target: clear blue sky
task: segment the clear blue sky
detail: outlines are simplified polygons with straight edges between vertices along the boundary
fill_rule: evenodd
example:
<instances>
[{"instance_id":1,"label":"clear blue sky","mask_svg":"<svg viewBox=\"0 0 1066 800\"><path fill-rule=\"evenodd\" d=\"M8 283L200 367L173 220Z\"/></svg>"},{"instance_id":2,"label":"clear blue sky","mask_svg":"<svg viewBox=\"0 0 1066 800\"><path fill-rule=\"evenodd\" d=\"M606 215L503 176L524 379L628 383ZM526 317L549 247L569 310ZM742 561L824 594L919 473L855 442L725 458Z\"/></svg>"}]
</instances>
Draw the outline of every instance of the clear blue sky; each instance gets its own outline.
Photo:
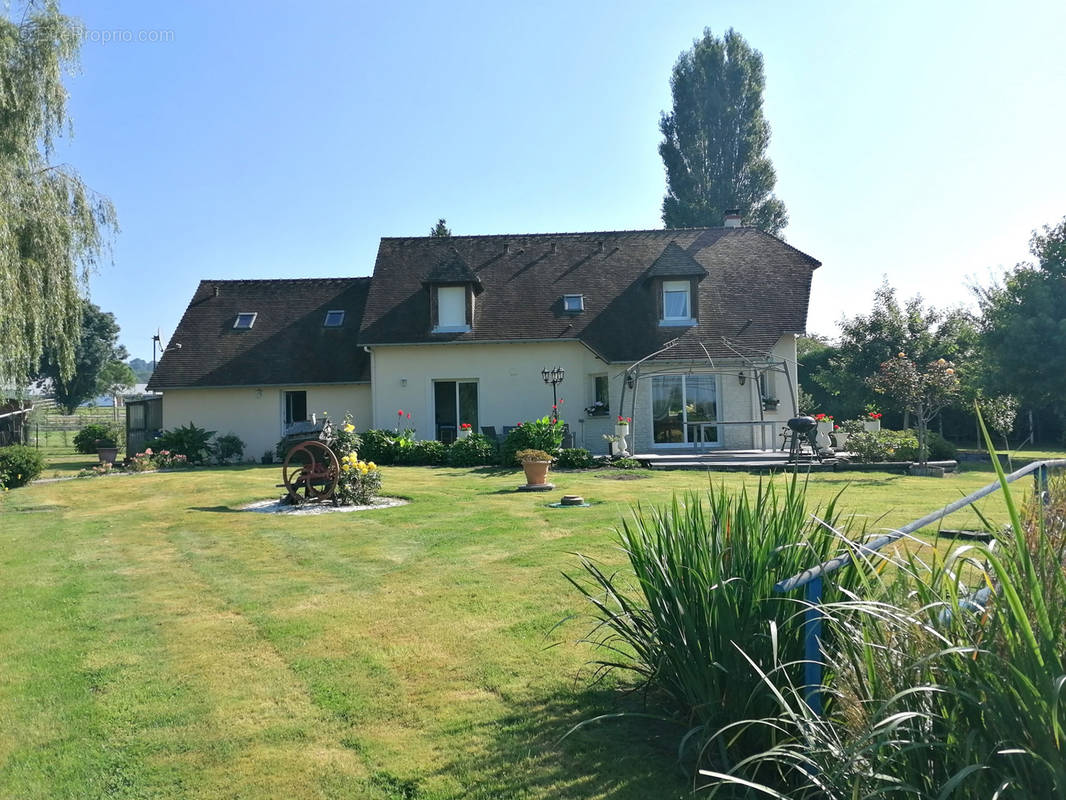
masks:
<instances>
[{"instance_id":1,"label":"clear blue sky","mask_svg":"<svg viewBox=\"0 0 1066 800\"><path fill-rule=\"evenodd\" d=\"M150 360L155 329L169 337L199 279L369 275L380 236L424 235L440 216L461 234L656 228L665 182L657 147L659 113L670 106L668 79L674 60L704 29L736 28L766 58L765 112L774 130L770 151L791 221L785 238L825 263L815 276L809 330L830 334L841 316L865 310L883 274L906 296L919 292L938 306L968 301L967 285L1026 258L1030 231L1066 216L1066 58L1066 3L789 2L587 3L381 3L171 2L67 0L62 7L93 32L83 47L82 73L68 81L76 137L57 154L117 206L121 226L112 260L91 279L92 300L117 315L130 354ZM103 41L110 36L154 39L160 30L169 41Z\"/></svg>"}]
</instances>

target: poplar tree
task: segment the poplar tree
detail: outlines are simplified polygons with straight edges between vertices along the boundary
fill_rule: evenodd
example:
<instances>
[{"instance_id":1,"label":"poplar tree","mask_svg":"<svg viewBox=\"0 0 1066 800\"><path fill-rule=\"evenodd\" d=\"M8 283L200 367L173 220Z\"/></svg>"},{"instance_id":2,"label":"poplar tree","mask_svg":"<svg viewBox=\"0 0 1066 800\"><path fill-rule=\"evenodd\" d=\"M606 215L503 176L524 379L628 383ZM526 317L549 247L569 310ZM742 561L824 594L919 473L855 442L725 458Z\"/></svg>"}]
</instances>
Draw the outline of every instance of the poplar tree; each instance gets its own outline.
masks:
<instances>
[{"instance_id":1,"label":"poplar tree","mask_svg":"<svg viewBox=\"0 0 1066 800\"><path fill-rule=\"evenodd\" d=\"M763 115L763 57L731 28L720 40L707 29L691 50L682 53L674 67L671 79L673 110L660 118L660 129L664 138L658 148L666 169L668 189L662 205L662 217L666 228L683 227L722 226L727 210L737 209L745 223L776 235L788 224L785 205L772 194L777 178L766 152L770 137L770 127Z\"/></svg>"},{"instance_id":2,"label":"poplar tree","mask_svg":"<svg viewBox=\"0 0 1066 800\"><path fill-rule=\"evenodd\" d=\"M92 191L68 165L51 163L56 138L71 134L63 77L76 68L81 31L77 22L61 14L55 0L40 0L0 15L0 384L25 385L35 372L44 351L53 354L62 377L69 378L74 372L75 351L81 332L81 294L106 245L102 231L115 225L112 203Z\"/></svg>"}]
</instances>

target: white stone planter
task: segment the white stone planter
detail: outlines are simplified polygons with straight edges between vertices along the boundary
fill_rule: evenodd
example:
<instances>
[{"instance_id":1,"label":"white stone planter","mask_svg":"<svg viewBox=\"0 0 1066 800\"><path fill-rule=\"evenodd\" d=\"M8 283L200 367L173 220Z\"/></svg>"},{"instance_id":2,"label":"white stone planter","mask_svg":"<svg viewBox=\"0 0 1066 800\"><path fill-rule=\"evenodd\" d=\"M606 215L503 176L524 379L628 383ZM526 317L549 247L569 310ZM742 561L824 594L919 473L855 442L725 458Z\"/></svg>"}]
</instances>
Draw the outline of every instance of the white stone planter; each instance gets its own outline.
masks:
<instances>
[{"instance_id":1,"label":"white stone planter","mask_svg":"<svg viewBox=\"0 0 1066 800\"><path fill-rule=\"evenodd\" d=\"M460 429L457 434L457 439L462 440L467 438L473 433L472 429Z\"/></svg>"},{"instance_id":2,"label":"white stone planter","mask_svg":"<svg viewBox=\"0 0 1066 800\"><path fill-rule=\"evenodd\" d=\"M838 430L832 434L836 449L842 450L846 448L849 435L846 431Z\"/></svg>"},{"instance_id":3,"label":"white stone planter","mask_svg":"<svg viewBox=\"0 0 1066 800\"><path fill-rule=\"evenodd\" d=\"M834 423L832 420L819 420L817 423L817 429L818 433L827 435L833 433Z\"/></svg>"},{"instance_id":4,"label":"white stone planter","mask_svg":"<svg viewBox=\"0 0 1066 800\"><path fill-rule=\"evenodd\" d=\"M863 421L863 425L865 432L874 433L881 431L881 423L879 419L868 419Z\"/></svg>"},{"instance_id":5,"label":"white stone planter","mask_svg":"<svg viewBox=\"0 0 1066 800\"><path fill-rule=\"evenodd\" d=\"M615 424L615 435L619 437L616 454L621 455L628 455L628 446L626 440L630 429L628 424Z\"/></svg>"}]
</instances>

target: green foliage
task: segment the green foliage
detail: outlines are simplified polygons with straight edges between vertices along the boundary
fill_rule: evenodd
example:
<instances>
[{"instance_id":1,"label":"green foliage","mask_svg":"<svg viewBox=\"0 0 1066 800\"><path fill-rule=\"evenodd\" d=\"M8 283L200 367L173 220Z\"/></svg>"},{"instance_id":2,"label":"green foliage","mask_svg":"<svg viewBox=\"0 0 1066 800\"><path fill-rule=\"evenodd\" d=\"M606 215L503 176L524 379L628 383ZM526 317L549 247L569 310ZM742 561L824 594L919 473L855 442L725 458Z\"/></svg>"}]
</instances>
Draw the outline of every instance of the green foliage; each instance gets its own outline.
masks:
<instances>
[{"instance_id":1,"label":"green foliage","mask_svg":"<svg viewBox=\"0 0 1066 800\"><path fill-rule=\"evenodd\" d=\"M152 374L152 367L151 363L139 358L133 358L127 363L134 374L136 378L136 383L147 383Z\"/></svg>"},{"instance_id":2,"label":"green foliage","mask_svg":"<svg viewBox=\"0 0 1066 800\"><path fill-rule=\"evenodd\" d=\"M337 452L341 470L336 491L336 498L341 505L370 505L380 490L382 483L381 473L374 461L360 459L354 451L344 450Z\"/></svg>"},{"instance_id":3,"label":"green foliage","mask_svg":"<svg viewBox=\"0 0 1066 800\"><path fill-rule=\"evenodd\" d=\"M464 439L459 439L450 446L447 456L447 462L450 466L461 467L467 467L487 465L495 462L497 458L495 443L479 433L472 433Z\"/></svg>"},{"instance_id":4,"label":"green foliage","mask_svg":"<svg viewBox=\"0 0 1066 800\"><path fill-rule=\"evenodd\" d=\"M172 452L165 449L157 451L149 447L143 452L137 453L127 459L124 466L127 471L134 472L140 472L152 470L160 470L185 467L189 465L189 460L185 455Z\"/></svg>"},{"instance_id":5,"label":"green foliage","mask_svg":"<svg viewBox=\"0 0 1066 800\"><path fill-rule=\"evenodd\" d=\"M96 394L116 396L131 389L137 381L137 376L127 364L116 359L105 364L98 375Z\"/></svg>"},{"instance_id":6,"label":"green foliage","mask_svg":"<svg viewBox=\"0 0 1066 800\"><path fill-rule=\"evenodd\" d=\"M723 226L725 211L738 208L745 223L777 235L788 223L784 204L772 194L777 177L766 153L771 129L763 115L763 58L732 28L719 40L708 29L689 51L682 53L672 71L671 84L673 107L670 113L661 115L660 126L664 139L658 148L667 172L668 191L661 207L665 227Z\"/></svg>"},{"instance_id":7,"label":"green foliage","mask_svg":"<svg viewBox=\"0 0 1066 800\"><path fill-rule=\"evenodd\" d=\"M62 374L63 364L58 353L48 347L41 363L40 375L51 379L56 401L69 414L74 414L80 404L111 388L111 384L104 387L103 381L111 379L120 380L124 377L122 368L109 366L127 355L124 347L118 344L119 327L113 314L103 311L89 301L81 301L81 325L80 334L74 353L74 371L65 379Z\"/></svg>"},{"instance_id":8,"label":"green foliage","mask_svg":"<svg viewBox=\"0 0 1066 800\"><path fill-rule=\"evenodd\" d=\"M38 449L20 445L14 445L0 448L0 488L5 489L17 488L24 485L37 478L44 469L44 459Z\"/></svg>"},{"instance_id":9,"label":"green foliage","mask_svg":"<svg viewBox=\"0 0 1066 800\"><path fill-rule=\"evenodd\" d=\"M878 374L868 380L876 392L883 394L897 403L904 410L914 415L918 424L919 462L924 464L928 457L929 448L928 435L928 422L960 395L960 382L955 372L953 363L943 358L931 362L923 369L901 351L897 356L883 363Z\"/></svg>"},{"instance_id":10,"label":"green foliage","mask_svg":"<svg viewBox=\"0 0 1066 800\"><path fill-rule=\"evenodd\" d=\"M81 327L81 290L87 285L88 275L105 248L101 230L116 222L111 202L93 193L67 164L50 164L55 139L68 131L70 123L66 115L67 93L62 83L63 73L76 69L81 30L76 21L60 14L56 2L27 3L20 13L0 16L0 250L0 285L3 289L0 316L0 384L24 385L36 372L46 352L55 372L64 382L73 377Z\"/></svg>"},{"instance_id":11,"label":"green foliage","mask_svg":"<svg viewBox=\"0 0 1066 800\"><path fill-rule=\"evenodd\" d=\"M872 581L861 599L823 605L829 672L827 717L814 717L806 707L799 686L782 672L767 673L764 681L778 699L776 712L721 730L712 746L726 752L746 725L776 731L776 746L754 753L733 750L730 767L703 773L717 781L709 796L787 796L796 800L847 800L858 797L971 798L1066 798L1066 701L1066 616L1060 612L1066 600L1066 484L1053 481L1048 506L1036 499L1026 514L1017 508L998 461L993 459L1011 524L1006 531L990 525L994 543L961 546L947 556L911 553L894 567L897 585Z\"/></svg>"},{"instance_id":12,"label":"green foliage","mask_svg":"<svg viewBox=\"0 0 1066 800\"><path fill-rule=\"evenodd\" d=\"M362 433L362 445L358 452L365 459L383 465L388 465L396 463L397 449L396 445L397 435L394 431L379 429L370 429Z\"/></svg>"},{"instance_id":13,"label":"green foliage","mask_svg":"<svg viewBox=\"0 0 1066 800\"><path fill-rule=\"evenodd\" d=\"M945 460L957 460L958 454L958 450L957 446L934 431L929 431L928 434L929 459L938 461Z\"/></svg>"},{"instance_id":14,"label":"green foliage","mask_svg":"<svg viewBox=\"0 0 1066 800\"><path fill-rule=\"evenodd\" d=\"M77 453L96 454L98 446L96 442L109 443L113 446L117 446L122 442L124 431L113 423L92 423L83 427L73 438L73 444ZM99 446L109 446L104 443Z\"/></svg>"},{"instance_id":15,"label":"green foliage","mask_svg":"<svg viewBox=\"0 0 1066 800\"><path fill-rule=\"evenodd\" d=\"M918 455L918 439L913 431L898 431L883 429L876 432L867 432L863 431L849 435L846 449L854 454L855 460L868 463L892 461L915 461Z\"/></svg>"},{"instance_id":16,"label":"green foliage","mask_svg":"<svg viewBox=\"0 0 1066 800\"><path fill-rule=\"evenodd\" d=\"M545 451L537 449L524 449L517 452L514 456L519 463L534 462L552 462L552 455Z\"/></svg>"},{"instance_id":17,"label":"green foliage","mask_svg":"<svg viewBox=\"0 0 1066 800\"><path fill-rule=\"evenodd\" d=\"M597 462L590 452L590 451L584 448L567 448L560 451L557 457L556 467L571 469L587 469L596 466Z\"/></svg>"},{"instance_id":18,"label":"green foliage","mask_svg":"<svg viewBox=\"0 0 1066 800\"><path fill-rule=\"evenodd\" d=\"M1066 217L1054 227L1044 227L1042 233L1034 232L1030 244L1030 250L1037 263L1020 264L999 283L976 291L982 313L981 340L987 359L991 393L1018 395L1027 404L1054 406L1061 419L1066 417L1062 398L1066 397Z\"/></svg>"},{"instance_id":19,"label":"green foliage","mask_svg":"<svg viewBox=\"0 0 1066 800\"><path fill-rule=\"evenodd\" d=\"M840 418L855 418L861 416L865 405L881 405L883 401L868 380L878 373L882 364L904 353L915 363L925 363L941 358L966 363L968 377L976 380L980 374L976 322L970 314L961 310L942 311L925 306L920 296L915 296L901 305L893 287L885 280L875 292L870 312L846 318L841 324L841 337L836 345L800 356L800 361L809 365L800 368L799 380L804 389L815 392L822 409Z\"/></svg>"},{"instance_id":20,"label":"green foliage","mask_svg":"<svg viewBox=\"0 0 1066 800\"><path fill-rule=\"evenodd\" d=\"M562 445L564 421L554 420L548 415L539 419L522 422L507 434L500 448L500 462L505 466L513 466L516 462L516 452L525 449L533 449L546 451L553 454Z\"/></svg>"},{"instance_id":21,"label":"green foliage","mask_svg":"<svg viewBox=\"0 0 1066 800\"><path fill-rule=\"evenodd\" d=\"M712 485L706 496L689 492L665 506L647 509L637 505L630 520L624 520L617 536L631 566L631 574L603 568L593 559L582 557L583 579L568 578L592 606L595 626L585 640L603 654L597 673L620 669L633 673L641 683L664 692L683 715L705 731L774 708L773 699L747 659L769 670L780 659L795 676L803 656L802 617L793 603L773 593L774 582L838 553L843 539L815 519L836 524L835 501L822 511L806 507L805 487L795 477L783 487L761 483L754 494L745 489L737 493ZM745 738L761 743L765 732L755 731ZM856 572L850 568L836 577L848 581ZM829 597L840 596L829 586Z\"/></svg>"},{"instance_id":22,"label":"green foliage","mask_svg":"<svg viewBox=\"0 0 1066 800\"><path fill-rule=\"evenodd\" d=\"M610 468L626 470L640 468L642 465L638 460L627 457L613 458L609 463Z\"/></svg>"},{"instance_id":23,"label":"green foliage","mask_svg":"<svg viewBox=\"0 0 1066 800\"><path fill-rule=\"evenodd\" d=\"M444 238L452 236L452 232L447 226L445 218L440 218L434 227L430 231L429 236L436 238Z\"/></svg>"},{"instance_id":24,"label":"green foliage","mask_svg":"<svg viewBox=\"0 0 1066 800\"><path fill-rule=\"evenodd\" d=\"M239 461L243 458L244 450L244 442L235 434L228 434L220 436L216 436L211 447L218 464L226 464L233 460Z\"/></svg>"},{"instance_id":25,"label":"green foliage","mask_svg":"<svg viewBox=\"0 0 1066 800\"><path fill-rule=\"evenodd\" d=\"M202 464L210 457L211 453L210 439L217 433L196 426L191 422L186 426L180 426L171 430L163 432L157 439L150 443L149 447L157 451L166 450L172 453L184 456L190 464Z\"/></svg>"},{"instance_id":26,"label":"green foliage","mask_svg":"<svg viewBox=\"0 0 1066 800\"><path fill-rule=\"evenodd\" d=\"M448 456L450 447L437 440L414 440L409 447L398 453L397 463L409 465L425 465L430 466L443 464Z\"/></svg>"}]
</instances>

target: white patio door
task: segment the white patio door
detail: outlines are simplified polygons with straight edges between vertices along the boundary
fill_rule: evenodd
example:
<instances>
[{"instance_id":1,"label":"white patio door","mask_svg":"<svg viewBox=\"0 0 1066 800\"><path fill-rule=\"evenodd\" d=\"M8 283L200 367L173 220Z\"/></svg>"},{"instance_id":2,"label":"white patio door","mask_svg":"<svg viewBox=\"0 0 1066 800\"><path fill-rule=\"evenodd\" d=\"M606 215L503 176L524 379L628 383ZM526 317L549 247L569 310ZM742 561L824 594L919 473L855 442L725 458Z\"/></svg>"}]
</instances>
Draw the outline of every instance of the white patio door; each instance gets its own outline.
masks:
<instances>
[{"instance_id":1,"label":"white patio door","mask_svg":"<svg viewBox=\"0 0 1066 800\"><path fill-rule=\"evenodd\" d=\"M653 442L658 446L699 446L716 447L721 445L720 427L716 424L719 420L716 376L707 374L653 376L651 385Z\"/></svg>"}]
</instances>

